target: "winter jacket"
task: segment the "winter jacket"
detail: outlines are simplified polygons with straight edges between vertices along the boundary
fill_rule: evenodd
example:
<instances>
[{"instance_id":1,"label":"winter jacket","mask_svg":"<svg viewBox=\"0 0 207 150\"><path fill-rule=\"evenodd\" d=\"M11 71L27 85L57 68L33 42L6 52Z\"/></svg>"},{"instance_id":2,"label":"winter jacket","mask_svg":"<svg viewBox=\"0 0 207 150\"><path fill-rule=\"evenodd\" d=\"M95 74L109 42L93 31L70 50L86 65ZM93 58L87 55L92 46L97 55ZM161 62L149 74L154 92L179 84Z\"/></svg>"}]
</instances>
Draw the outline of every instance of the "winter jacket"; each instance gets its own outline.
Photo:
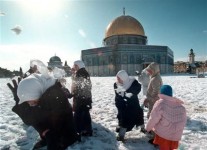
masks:
<instances>
[{"instance_id":1,"label":"winter jacket","mask_svg":"<svg viewBox=\"0 0 207 150\"><path fill-rule=\"evenodd\" d=\"M147 116L149 119L149 116L155 102L159 99L158 95L160 92L160 88L162 84L162 80L160 74L159 65L156 63L152 63L146 68L147 72L149 70L153 73L150 76L150 80L147 91L146 100L148 102L149 106L148 105L149 109Z\"/></svg>"},{"instance_id":2,"label":"winter jacket","mask_svg":"<svg viewBox=\"0 0 207 150\"><path fill-rule=\"evenodd\" d=\"M134 80L130 87L125 91L123 97L117 93L117 83L114 83L115 97L115 104L118 110L118 114L117 117L119 122L119 126L124 127L122 128L127 128L127 131L131 131L134 126L139 126L144 124L143 114L143 110L140 106L137 94L141 91L141 84L136 80Z\"/></svg>"},{"instance_id":3,"label":"winter jacket","mask_svg":"<svg viewBox=\"0 0 207 150\"><path fill-rule=\"evenodd\" d=\"M182 101L173 97L167 96L168 95L159 94L160 99L157 101L156 102L151 113L150 117L146 126L146 130L149 132L150 130L154 130L155 133L159 136L168 140L175 141L179 141L181 138L185 124L186 124L187 117L186 116L186 110L184 106L182 105L183 103Z\"/></svg>"},{"instance_id":4,"label":"winter jacket","mask_svg":"<svg viewBox=\"0 0 207 150\"><path fill-rule=\"evenodd\" d=\"M91 92L92 86L90 78L90 76L86 70L84 69L86 68L80 68L76 73L75 78L74 76L73 87L73 91L74 101L73 99L74 105L74 109L75 111L81 109L91 109L92 98L92 94Z\"/></svg>"},{"instance_id":5,"label":"winter jacket","mask_svg":"<svg viewBox=\"0 0 207 150\"><path fill-rule=\"evenodd\" d=\"M59 82L56 83L56 84L46 90L39 100L40 100L38 105L36 106L30 106L25 102L19 105L15 105L12 110L22 119L25 124L33 126L39 133L41 137L44 130L48 129L53 132L54 136L60 141L56 141L62 144L65 148L70 145L77 141L77 134L75 129L72 111L72 108Z\"/></svg>"}]
</instances>

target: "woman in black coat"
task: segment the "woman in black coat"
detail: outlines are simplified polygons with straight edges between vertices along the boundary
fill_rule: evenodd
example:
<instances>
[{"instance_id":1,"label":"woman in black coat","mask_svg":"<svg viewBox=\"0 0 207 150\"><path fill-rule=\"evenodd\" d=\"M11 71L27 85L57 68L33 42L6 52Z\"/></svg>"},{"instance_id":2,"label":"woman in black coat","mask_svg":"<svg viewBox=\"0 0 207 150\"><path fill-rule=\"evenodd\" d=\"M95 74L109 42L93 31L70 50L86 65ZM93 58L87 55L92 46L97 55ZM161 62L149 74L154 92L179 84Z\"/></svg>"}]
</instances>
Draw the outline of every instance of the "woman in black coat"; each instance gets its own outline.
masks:
<instances>
[{"instance_id":1,"label":"woman in black coat","mask_svg":"<svg viewBox=\"0 0 207 150\"><path fill-rule=\"evenodd\" d=\"M117 114L119 129L118 127L117 132L119 132L119 137L118 135L117 140L123 141L124 139L125 134L127 131L131 131L134 126L142 126L140 127L144 128L144 121L143 110L140 106L138 98L138 95L141 90L141 85L135 78L129 77L126 71L124 70L122 70L118 72L116 76L117 78L117 82L114 83L115 97L115 104L119 113Z\"/></svg>"},{"instance_id":2,"label":"woman in black coat","mask_svg":"<svg viewBox=\"0 0 207 150\"><path fill-rule=\"evenodd\" d=\"M77 130L78 133L84 136L92 136L92 123L90 114L90 110L92 107L92 94L91 92L92 86L89 73L86 71L85 66L83 62L79 60L78 60L74 62L74 66L73 67L75 70L76 72L73 81L72 89L74 89L70 92L73 94L73 106L75 123Z\"/></svg>"},{"instance_id":3,"label":"woman in black coat","mask_svg":"<svg viewBox=\"0 0 207 150\"><path fill-rule=\"evenodd\" d=\"M35 149L41 146L47 145L47 150L64 150L70 145L77 141L79 137L75 129L72 111L72 108L65 93L61 84L54 79L46 79L42 76L37 74L33 74L28 77L24 79L20 82L19 87L13 80L14 86L13 88L9 83L8 86L13 91L14 97L16 101L16 105L12 109L23 121L26 125L30 125L34 127L38 132L42 140L38 144L40 145L35 145L34 149Z\"/></svg>"}]
</instances>

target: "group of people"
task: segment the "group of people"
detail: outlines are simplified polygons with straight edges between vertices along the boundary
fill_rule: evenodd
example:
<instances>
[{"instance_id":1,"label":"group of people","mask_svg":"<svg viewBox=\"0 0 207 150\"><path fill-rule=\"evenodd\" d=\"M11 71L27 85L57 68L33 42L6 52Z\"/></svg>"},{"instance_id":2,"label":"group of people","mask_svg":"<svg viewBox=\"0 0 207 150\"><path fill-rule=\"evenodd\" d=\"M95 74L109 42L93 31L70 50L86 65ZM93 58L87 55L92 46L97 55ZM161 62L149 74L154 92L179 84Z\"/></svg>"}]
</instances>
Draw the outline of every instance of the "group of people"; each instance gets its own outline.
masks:
<instances>
[{"instance_id":1,"label":"group of people","mask_svg":"<svg viewBox=\"0 0 207 150\"><path fill-rule=\"evenodd\" d=\"M48 150L63 150L77 141L81 141L81 136L92 136L93 132L90 111L92 107L92 94L91 92L92 86L89 73L86 70L83 61L78 60L74 62L71 76L72 82L71 89L66 88L65 83L67 81L62 78L58 79L53 76L48 76L39 72L38 67L34 65L27 73L22 80L18 79L18 84L16 80L12 80L13 86L9 83L7 84L13 94L16 104L12 109L22 120L27 125L33 126L35 130L39 133L41 139L35 144L33 149L37 149L46 145ZM173 97L172 87L169 85L163 85L158 64L153 62L139 74L138 72L138 81L133 77L129 76L125 70L120 70L116 76L117 80L114 84L115 98L115 105L118 111L117 117L118 121L118 125L116 129L118 133L117 140L124 142L126 132L131 131L135 126L141 128L140 131L146 134L151 134L153 138L148 141L152 144L158 145L160 150L168 150L177 149L179 144L186 121L186 111L182 101ZM144 113L139 101L138 95L142 89L144 97L143 105L148 108L147 118L149 118L145 126ZM69 98L73 98L73 106L69 102Z\"/></svg>"},{"instance_id":2,"label":"group of people","mask_svg":"<svg viewBox=\"0 0 207 150\"><path fill-rule=\"evenodd\" d=\"M92 130L91 119L89 111L92 107L92 98L91 89L92 87L90 77L88 73L85 69L84 63L79 60L74 62L73 70L74 69L73 79L71 91L66 88L65 84L66 80L63 78L56 78L53 76L46 73L41 73L40 69L43 69L36 65L32 66L26 74L25 74L23 79L18 78L18 84L16 80L12 80L13 85L9 83L7 84L13 94L15 102L15 106L12 109L22 120L25 124L31 126L38 132L40 136L40 140L34 145L33 149L37 149L41 147L47 146L47 150L64 150L71 145L77 141L81 141L81 136L92 136ZM73 107L69 102L68 98L73 98Z\"/></svg>"},{"instance_id":3,"label":"group of people","mask_svg":"<svg viewBox=\"0 0 207 150\"><path fill-rule=\"evenodd\" d=\"M187 120L185 107L183 106L184 102L174 97L173 96L173 91L171 85L163 85L162 79L160 73L159 64L152 62L141 73L137 72L138 78L138 82L134 77L130 77L125 70L121 70L116 74L117 80L114 84L115 98L115 104L117 108L118 112L117 116L118 120L118 126L116 130L118 133L117 140L124 141L126 132L131 131L134 126L140 126L141 130L140 131L149 135L150 134L152 138L148 142L152 144L157 147L158 145L160 150L173 150L178 148L185 125ZM147 116L148 120L145 126L144 123L144 115L142 107L140 104L137 96L141 90L141 86L142 87L144 99L143 102L144 107L148 108Z\"/></svg>"}]
</instances>

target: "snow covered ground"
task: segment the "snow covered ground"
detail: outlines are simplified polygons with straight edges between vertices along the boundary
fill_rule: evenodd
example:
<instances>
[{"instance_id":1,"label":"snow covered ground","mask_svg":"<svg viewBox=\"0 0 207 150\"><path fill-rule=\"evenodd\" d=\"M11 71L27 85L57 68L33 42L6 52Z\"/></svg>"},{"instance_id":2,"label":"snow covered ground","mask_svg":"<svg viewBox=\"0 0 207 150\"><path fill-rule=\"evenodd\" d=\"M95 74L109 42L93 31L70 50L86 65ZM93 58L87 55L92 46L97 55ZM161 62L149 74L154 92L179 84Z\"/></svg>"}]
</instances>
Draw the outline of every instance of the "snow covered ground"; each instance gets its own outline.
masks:
<instances>
[{"instance_id":1,"label":"snow covered ground","mask_svg":"<svg viewBox=\"0 0 207 150\"><path fill-rule=\"evenodd\" d=\"M94 135L91 137L83 137L82 142L74 144L67 149L76 150L140 150L151 150L156 149L148 143L148 137L135 128L126 134L126 143L116 141L116 135L115 128L117 124L116 114L117 112L114 102L114 97L113 84L116 80L115 77L93 77L91 78L93 85L93 106L91 113L93 124ZM180 143L179 150L207 150L207 78L193 78L189 75L170 75L168 76L162 76L164 84L171 84L174 90L174 96L184 100L187 111L188 120ZM31 149L38 138L39 138L37 132L31 127L24 125L19 117L14 113L11 110L14 104L12 95L9 89L6 85L7 82L11 82L11 79L0 79L0 150L27 150ZM142 91L139 95L140 103L142 103ZM145 122L147 121L146 116L147 110L145 110ZM71 82L70 77L67 81ZM41 149L45 150L46 148Z\"/></svg>"}]
</instances>

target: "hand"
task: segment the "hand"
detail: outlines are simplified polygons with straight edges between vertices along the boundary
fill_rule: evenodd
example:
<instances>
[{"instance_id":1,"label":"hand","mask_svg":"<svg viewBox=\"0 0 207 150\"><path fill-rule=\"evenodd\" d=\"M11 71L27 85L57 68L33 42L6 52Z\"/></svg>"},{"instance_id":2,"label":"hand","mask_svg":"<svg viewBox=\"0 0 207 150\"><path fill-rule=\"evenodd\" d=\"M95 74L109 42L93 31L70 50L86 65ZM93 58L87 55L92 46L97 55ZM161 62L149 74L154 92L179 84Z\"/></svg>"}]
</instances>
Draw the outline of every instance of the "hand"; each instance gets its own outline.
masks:
<instances>
[{"instance_id":1,"label":"hand","mask_svg":"<svg viewBox=\"0 0 207 150\"><path fill-rule=\"evenodd\" d=\"M63 87L62 88L62 89L65 94L67 98L72 98L73 96L67 88Z\"/></svg>"},{"instance_id":2,"label":"hand","mask_svg":"<svg viewBox=\"0 0 207 150\"><path fill-rule=\"evenodd\" d=\"M121 91L117 93L122 97L124 97L125 96L125 92L124 91Z\"/></svg>"},{"instance_id":3,"label":"hand","mask_svg":"<svg viewBox=\"0 0 207 150\"><path fill-rule=\"evenodd\" d=\"M13 83L13 87L10 83L7 83L7 85L11 91L13 95L14 99L16 103L16 106L19 102L19 99L17 95L17 90L19 82L22 80L20 79L22 78L18 77L18 85L17 83L15 79L12 80Z\"/></svg>"},{"instance_id":4,"label":"hand","mask_svg":"<svg viewBox=\"0 0 207 150\"><path fill-rule=\"evenodd\" d=\"M146 99L144 99L143 105L147 108L148 108L149 101Z\"/></svg>"}]
</instances>

